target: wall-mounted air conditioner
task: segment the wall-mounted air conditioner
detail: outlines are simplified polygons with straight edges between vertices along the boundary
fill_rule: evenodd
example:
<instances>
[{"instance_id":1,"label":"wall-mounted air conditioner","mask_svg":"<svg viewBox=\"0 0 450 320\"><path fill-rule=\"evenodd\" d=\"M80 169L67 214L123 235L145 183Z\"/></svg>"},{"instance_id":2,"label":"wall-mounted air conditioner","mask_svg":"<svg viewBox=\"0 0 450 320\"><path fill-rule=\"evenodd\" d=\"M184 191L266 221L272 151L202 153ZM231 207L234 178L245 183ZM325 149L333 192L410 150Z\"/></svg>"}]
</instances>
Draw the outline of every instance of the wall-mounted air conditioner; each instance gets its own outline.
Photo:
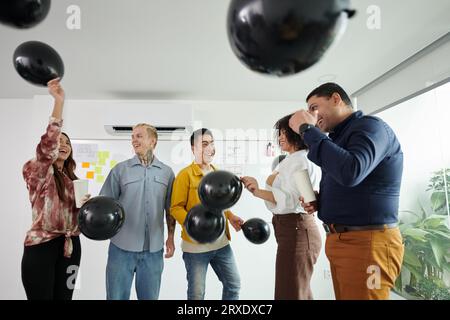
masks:
<instances>
[{"instance_id":1,"label":"wall-mounted air conditioner","mask_svg":"<svg viewBox=\"0 0 450 320\"><path fill-rule=\"evenodd\" d=\"M192 131L192 126L154 126L157 130L159 137L167 137L171 135L176 135L178 136L184 134L190 134ZM107 133L114 136L130 136L132 132L134 124L132 125L105 125L104 127Z\"/></svg>"},{"instance_id":2,"label":"wall-mounted air conditioner","mask_svg":"<svg viewBox=\"0 0 450 320\"><path fill-rule=\"evenodd\" d=\"M169 103L121 102L119 105L115 104L110 106L108 112L104 115L103 124L104 129L108 136L118 138L131 137L132 127L139 123L147 123L153 126L157 129L159 140L164 140L185 139L191 135L193 124L192 106L173 103Z\"/></svg>"}]
</instances>

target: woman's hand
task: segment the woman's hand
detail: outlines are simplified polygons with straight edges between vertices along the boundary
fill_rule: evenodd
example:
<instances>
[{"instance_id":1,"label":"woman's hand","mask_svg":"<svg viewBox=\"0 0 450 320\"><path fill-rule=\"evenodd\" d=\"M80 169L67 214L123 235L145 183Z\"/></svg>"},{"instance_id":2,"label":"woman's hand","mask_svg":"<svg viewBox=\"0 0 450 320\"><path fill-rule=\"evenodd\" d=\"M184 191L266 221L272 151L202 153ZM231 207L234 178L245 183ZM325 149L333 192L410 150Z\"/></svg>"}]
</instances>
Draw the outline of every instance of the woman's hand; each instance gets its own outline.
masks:
<instances>
[{"instance_id":1,"label":"woman's hand","mask_svg":"<svg viewBox=\"0 0 450 320\"><path fill-rule=\"evenodd\" d=\"M241 181L245 184L244 185L255 197L272 202L272 203L276 204L276 201L274 197L272 192L267 190L259 189L258 183L256 179L252 177L244 176L246 177L241 177Z\"/></svg>"},{"instance_id":2,"label":"woman's hand","mask_svg":"<svg viewBox=\"0 0 450 320\"><path fill-rule=\"evenodd\" d=\"M83 206L91 197L91 195L89 194L85 194L80 200L81 206Z\"/></svg>"},{"instance_id":3,"label":"woman's hand","mask_svg":"<svg viewBox=\"0 0 450 320\"><path fill-rule=\"evenodd\" d=\"M304 198L301 196L299 199L301 205L306 212L306 213L311 214L317 211L318 209L318 200L317 200L307 203L304 202ZM319 193L316 191L314 191L316 195L316 199L319 199Z\"/></svg>"},{"instance_id":4,"label":"woman's hand","mask_svg":"<svg viewBox=\"0 0 450 320\"><path fill-rule=\"evenodd\" d=\"M255 178L246 176L245 177L241 177L241 180L246 188L253 194L260 189L257 181Z\"/></svg>"},{"instance_id":5,"label":"woman's hand","mask_svg":"<svg viewBox=\"0 0 450 320\"><path fill-rule=\"evenodd\" d=\"M48 82L47 86L48 86L49 93L54 97L54 105L53 109L52 116L53 117L57 119L62 119L63 108L65 96L65 93L63 89L60 84L60 78L56 78Z\"/></svg>"},{"instance_id":6,"label":"woman's hand","mask_svg":"<svg viewBox=\"0 0 450 320\"><path fill-rule=\"evenodd\" d=\"M266 184L272 186L274 181L274 180L278 174L277 170L276 172L275 170L274 173L269 176L266 181Z\"/></svg>"},{"instance_id":7,"label":"woman's hand","mask_svg":"<svg viewBox=\"0 0 450 320\"><path fill-rule=\"evenodd\" d=\"M60 78L56 78L48 82L47 84L50 95L52 95L55 100L55 102L63 103L65 98L65 93L60 83Z\"/></svg>"}]
</instances>

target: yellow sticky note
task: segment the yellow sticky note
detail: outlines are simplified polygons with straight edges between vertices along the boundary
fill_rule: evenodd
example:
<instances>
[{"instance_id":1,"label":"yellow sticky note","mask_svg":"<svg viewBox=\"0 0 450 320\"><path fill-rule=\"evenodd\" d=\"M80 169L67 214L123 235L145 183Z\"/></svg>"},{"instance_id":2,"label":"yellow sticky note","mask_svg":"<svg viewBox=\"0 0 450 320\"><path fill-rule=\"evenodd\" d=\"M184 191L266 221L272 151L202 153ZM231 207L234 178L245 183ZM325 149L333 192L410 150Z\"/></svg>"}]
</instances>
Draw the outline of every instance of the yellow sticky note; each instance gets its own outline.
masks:
<instances>
[{"instance_id":1,"label":"yellow sticky note","mask_svg":"<svg viewBox=\"0 0 450 320\"><path fill-rule=\"evenodd\" d=\"M86 178L89 179L93 179L94 177L94 171L88 171L86 174Z\"/></svg>"},{"instance_id":2,"label":"yellow sticky note","mask_svg":"<svg viewBox=\"0 0 450 320\"><path fill-rule=\"evenodd\" d=\"M115 160L111 160L110 163L110 167L111 169L115 167L117 165L117 161Z\"/></svg>"},{"instance_id":3,"label":"yellow sticky note","mask_svg":"<svg viewBox=\"0 0 450 320\"><path fill-rule=\"evenodd\" d=\"M95 167L95 174L102 174L102 167Z\"/></svg>"},{"instance_id":4,"label":"yellow sticky note","mask_svg":"<svg viewBox=\"0 0 450 320\"><path fill-rule=\"evenodd\" d=\"M99 151L97 154L97 158L100 159L104 159L109 158L110 153L108 152L110 151Z\"/></svg>"},{"instance_id":5,"label":"yellow sticky note","mask_svg":"<svg viewBox=\"0 0 450 320\"><path fill-rule=\"evenodd\" d=\"M90 163L88 162L82 162L82 168L89 168L90 167Z\"/></svg>"},{"instance_id":6,"label":"yellow sticky note","mask_svg":"<svg viewBox=\"0 0 450 320\"><path fill-rule=\"evenodd\" d=\"M99 159L98 164L100 166L104 166L106 164L106 160L104 158L100 158L102 159Z\"/></svg>"},{"instance_id":7,"label":"yellow sticky note","mask_svg":"<svg viewBox=\"0 0 450 320\"><path fill-rule=\"evenodd\" d=\"M102 175L97 175L96 178L96 182L99 183L103 183L105 181L105 177Z\"/></svg>"}]
</instances>

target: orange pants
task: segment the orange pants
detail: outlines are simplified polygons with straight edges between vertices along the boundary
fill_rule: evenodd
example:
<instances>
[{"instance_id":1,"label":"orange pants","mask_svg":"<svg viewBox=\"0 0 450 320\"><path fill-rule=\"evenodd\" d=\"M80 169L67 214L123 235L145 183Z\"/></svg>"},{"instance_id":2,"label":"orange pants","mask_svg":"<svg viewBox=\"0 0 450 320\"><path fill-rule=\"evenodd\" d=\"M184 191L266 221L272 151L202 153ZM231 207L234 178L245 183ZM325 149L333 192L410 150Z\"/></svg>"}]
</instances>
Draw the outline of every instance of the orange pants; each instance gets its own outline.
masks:
<instances>
[{"instance_id":1,"label":"orange pants","mask_svg":"<svg viewBox=\"0 0 450 320\"><path fill-rule=\"evenodd\" d=\"M391 229L360 231L353 231L342 233L329 233L326 240L325 251L330 263L332 277L335 294L337 300L364 300L389 299L390 290L394 285L396 278L399 276L403 259L404 248L401 234L398 228Z\"/></svg>"}]
</instances>

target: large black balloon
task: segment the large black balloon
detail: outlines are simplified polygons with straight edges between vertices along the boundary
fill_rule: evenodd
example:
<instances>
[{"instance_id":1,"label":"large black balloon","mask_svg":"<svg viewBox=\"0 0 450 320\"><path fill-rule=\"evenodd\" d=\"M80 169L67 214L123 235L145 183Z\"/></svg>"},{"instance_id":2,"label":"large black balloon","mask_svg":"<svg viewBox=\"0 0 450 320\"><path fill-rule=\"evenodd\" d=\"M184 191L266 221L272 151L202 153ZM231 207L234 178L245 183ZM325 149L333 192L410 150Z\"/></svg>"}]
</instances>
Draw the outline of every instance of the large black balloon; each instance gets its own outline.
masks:
<instances>
[{"instance_id":1,"label":"large black balloon","mask_svg":"<svg viewBox=\"0 0 450 320\"><path fill-rule=\"evenodd\" d=\"M251 242L255 244L261 244L267 241L270 236L270 228L268 224L263 220L259 218L253 218L246 221L241 227L243 231L245 237Z\"/></svg>"},{"instance_id":2,"label":"large black balloon","mask_svg":"<svg viewBox=\"0 0 450 320\"><path fill-rule=\"evenodd\" d=\"M14 67L21 77L33 84L43 86L47 86L48 81L58 77L62 79L64 72L64 63L60 56L53 48L46 44L38 41L29 41L24 43L23 43L17 47L14 53L13 58Z\"/></svg>"},{"instance_id":3,"label":"large black balloon","mask_svg":"<svg viewBox=\"0 0 450 320\"><path fill-rule=\"evenodd\" d=\"M14 27L23 28L30 28L36 25L45 19L50 10L51 0L0 0L0 22Z\"/></svg>"},{"instance_id":4,"label":"large black balloon","mask_svg":"<svg viewBox=\"0 0 450 320\"><path fill-rule=\"evenodd\" d=\"M283 76L297 73L315 64L329 47L340 29L354 13L349 7L349 0L232 0L229 6L227 20L227 27L228 37L232 50L241 62L252 70L262 73Z\"/></svg>"},{"instance_id":5,"label":"large black balloon","mask_svg":"<svg viewBox=\"0 0 450 320\"><path fill-rule=\"evenodd\" d=\"M240 198L242 191L242 183L237 176L230 172L222 170L218 170L209 173L202 178L198 187L198 193L202 204L211 209L222 210L232 207Z\"/></svg>"},{"instance_id":6,"label":"large black balloon","mask_svg":"<svg viewBox=\"0 0 450 320\"><path fill-rule=\"evenodd\" d=\"M184 225L187 233L191 238L200 243L210 243L216 241L221 235L224 231L225 225L225 217L221 211L211 210L200 204L193 207L188 213L185 220Z\"/></svg>"},{"instance_id":7,"label":"large black balloon","mask_svg":"<svg viewBox=\"0 0 450 320\"><path fill-rule=\"evenodd\" d=\"M78 219L80 231L87 237L94 240L105 240L109 239L119 232L125 220L125 213L123 207L119 202L112 198L104 196L98 196L90 199L80 208Z\"/></svg>"}]
</instances>

